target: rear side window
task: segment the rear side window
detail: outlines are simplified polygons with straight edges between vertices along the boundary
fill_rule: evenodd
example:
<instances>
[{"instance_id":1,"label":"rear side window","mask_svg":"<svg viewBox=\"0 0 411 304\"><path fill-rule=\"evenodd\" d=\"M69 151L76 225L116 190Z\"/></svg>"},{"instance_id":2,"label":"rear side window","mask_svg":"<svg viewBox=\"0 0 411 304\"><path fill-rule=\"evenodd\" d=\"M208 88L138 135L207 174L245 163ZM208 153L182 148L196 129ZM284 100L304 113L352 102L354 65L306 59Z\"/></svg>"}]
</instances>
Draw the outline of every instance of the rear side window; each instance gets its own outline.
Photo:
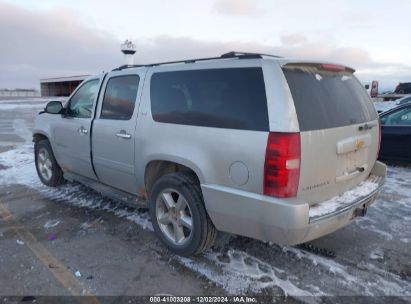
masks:
<instances>
[{"instance_id":1,"label":"rear side window","mask_svg":"<svg viewBox=\"0 0 411 304\"><path fill-rule=\"evenodd\" d=\"M261 68L232 68L228 69L214 69L166 72L154 73L151 79L151 107L153 119L159 122L222 128L267 131L269 127L266 96L263 75Z\"/></svg>"},{"instance_id":2,"label":"rear side window","mask_svg":"<svg viewBox=\"0 0 411 304\"><path fill-rule=\"evenodd\" d=\"M117 76L110 79L107 84L103 101L101 114L99 118L105 119L128 120L132 117L134 110L137 94L139 82L139 77L136 75L128 75L126 76Z\"/></svg>"},{"instance_id":3,"label":"rear side window","mask_svg":"<svg viewBox=\"0 0 411 304\"><path fill-rule=\"evenodd\" d=\"M306 131L333 128L362 123L377 119L377 115L373 106L372 102L360 83L351 72L338 72L324 71L313 68L299 68L295 67L289 68L285 67L283 70L293 97L301 131Z\"/></svg>"}]
</instances>

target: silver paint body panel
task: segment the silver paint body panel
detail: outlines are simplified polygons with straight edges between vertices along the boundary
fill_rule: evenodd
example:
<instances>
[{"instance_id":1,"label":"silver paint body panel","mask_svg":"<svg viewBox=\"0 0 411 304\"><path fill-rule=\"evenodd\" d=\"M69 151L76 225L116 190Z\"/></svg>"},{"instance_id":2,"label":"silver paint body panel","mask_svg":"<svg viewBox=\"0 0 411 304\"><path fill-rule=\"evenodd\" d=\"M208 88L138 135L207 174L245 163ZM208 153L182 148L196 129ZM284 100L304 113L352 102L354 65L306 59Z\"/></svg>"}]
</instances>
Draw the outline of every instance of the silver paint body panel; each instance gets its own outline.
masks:
<instances>
[{"instance_id":1,"label":"silver paint body panel","mask_svg":"<svg viewBox=\"0 0 411 304\"><path fill-rule=\"evenodd\" d=\"M150 100L150 78L156 72L221 68L262 67L266 90L270 132L299 132L299 126L292 96L281 67L292 60L278 59L223 59L184 64L173 64L127 69L108 73L103 81L90 132L81 139L85 142L78 143L72 130L79 126L70 120L59 115L41 114L36 119L33 133L43 134L49 139L58 162L64 169L138 196L145 187L144 178L147 166L152 161L170 161L186 166L195 172L201 184L207 211L217 229L268 241L291 244L309 240L331 232L350 222L350 217L360 201L345 213L329 217L325 220L310 224L308 214L310 205L340 194L365 180L375 166L384 166L376 162L378 143L377 128L359 134L358 125L317 131L301 132L301 168L299 192L296 198L280 199L263 195L263 173L268 132L239 130L164 123L153 121ZM128 121L106 120L100 119L101 104L108 78L120 75L139 75L140 79L135 108L132 118ZM335 178L363 162L368 166L359 176L340 183ZM360 152L351 153L353 142L352 138L365 137L366 141ZM131 135L130 139L119 138L115 135L122 130ZM319 184L329 180L327 186L315 188L309 186ZM65 129L66 134L62 137L56 130ZM239 172L239 178L231 178L232 172ZM370 193L368 198L371 202L377 193ZM91 151L86 149L85 140L90 143ZM338 155L338 149L349 154ZM70 145L70 150L64 149L63 144ZM385 179L385 171L381 169L380 173ZM87 154L92 155L93 159L87 158Z\"/></svg>"}]
</instances>

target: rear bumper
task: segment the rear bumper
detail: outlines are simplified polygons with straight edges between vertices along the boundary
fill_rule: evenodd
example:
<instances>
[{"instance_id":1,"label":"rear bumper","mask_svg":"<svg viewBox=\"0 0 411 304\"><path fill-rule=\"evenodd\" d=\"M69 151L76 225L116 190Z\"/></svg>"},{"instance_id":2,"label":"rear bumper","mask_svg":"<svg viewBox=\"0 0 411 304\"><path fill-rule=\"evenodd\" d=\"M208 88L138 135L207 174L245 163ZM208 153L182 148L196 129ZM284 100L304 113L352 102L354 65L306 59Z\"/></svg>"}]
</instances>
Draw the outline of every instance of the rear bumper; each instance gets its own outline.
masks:
<instances>
[{"instance_id":1,"label":"rear bumper","mask_svg":"<svg viewBox=\"0 0 411 304\"><path fill-rule=\"evenodd\" d=\"M322 204L326 205L327 201L311 208L309 204L296 198L290 199L280 199L217 185L202 185L203 193L207 210L211 219L218 230L266 241L282 244L292 245L306 242L320 237L335 231L351 222L358 215L358 210L366 208L373 202L384 184L386 173L386 166L380 162L376 162L369 177L375 184L375 188L351 201L347 202L328 212L321 211L313 208L321 208Z\"/></svg>"}]
</instances>

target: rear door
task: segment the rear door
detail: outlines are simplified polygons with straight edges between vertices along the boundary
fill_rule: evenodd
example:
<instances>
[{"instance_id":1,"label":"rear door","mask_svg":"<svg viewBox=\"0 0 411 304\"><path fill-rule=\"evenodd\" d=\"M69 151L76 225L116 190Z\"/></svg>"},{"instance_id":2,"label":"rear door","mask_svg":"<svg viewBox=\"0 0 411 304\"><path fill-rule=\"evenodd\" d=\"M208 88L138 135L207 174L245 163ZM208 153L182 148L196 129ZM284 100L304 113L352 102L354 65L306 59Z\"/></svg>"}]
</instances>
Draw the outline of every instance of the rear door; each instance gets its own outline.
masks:
<instances>
[{"instance_id":1,"label":"rear door","mask_svg":"<svg viewBox=\"0 0 411 304\"><path fill-rule=\"evenodd\" d=\"M411 159L411 105L394 110L393 110L381 116L381 132L382 137L380 153L380 158L384 159L388 159L410 161Z\"/></svg>"},{"instance_id":2,"label":"rear door","mask_svg":"<svg viewBox=\"0 0 411 304\"><path fill-rule=\"evenodd\" d=\"M135 132L138 108L141 92L141 87L143 75L142 72L133 72L128 71L114 73L106 78L104 92L100 99L96 117L93 124L92 140L93 158L93 163L99 180L103 183L131 193L137 194L134 160L135 148Z\"/></svg>"},{"instance_id":3,"label":"rear door","mask_svg":"<svg viewBox=\"0 0 411 304\"><path fill-rule=\"evenodd\" d=\"M300 180L298 196L306 200L310 203L316 203L340 194L357 185L369 175L377 157L379 141L379 135L377 114L371 100L363 87L355 77L352 70L341 66L324 64L288 64L282 68L292 95L298 119L301 139L301 153Z\"/></svg>"},{"instance_id":4,"label":"rear door","mask_svg":"<svg viewBox=\"0 0 411 304\"><path fill-rule=\"evenodd\" d=\"M90 138L92 118L94 114L95 105L103 76L90 79L84 82L68 100L66 113L60 121L55 126L53 131L54 143L54 149L60 166L65 169L72 172L92 179L96 178L92 167L90 149Z\"/></svg>"}]
</instances>

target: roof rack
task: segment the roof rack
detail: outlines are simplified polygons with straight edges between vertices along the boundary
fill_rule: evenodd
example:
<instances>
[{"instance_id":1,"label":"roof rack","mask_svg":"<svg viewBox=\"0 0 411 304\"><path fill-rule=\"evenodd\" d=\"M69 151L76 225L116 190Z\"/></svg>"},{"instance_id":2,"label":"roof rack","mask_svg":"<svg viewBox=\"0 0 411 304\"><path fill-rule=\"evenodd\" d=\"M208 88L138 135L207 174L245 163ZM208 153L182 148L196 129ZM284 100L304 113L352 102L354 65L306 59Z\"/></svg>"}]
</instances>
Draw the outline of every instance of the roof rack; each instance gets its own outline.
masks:
<instances>
[{"instance_id":1,"label":"roof rack","mask_svg":"<svg viewBox=\"0 0 411 304\"><path fill-rule=\"evenodd\" d=\"M163 62L155 63L140 65L123 65L119 67L112 70L113 71L119 71L125 69L132 68L145 67L149 67L161 65L180 63L194 63L200 61L214 60L223 59L235 58L240 59L260 59L264 56L279 58L281 58L280 56L270 55L271 54L256 53L240 52L234 51L230 51L232 52L225 53L218 57L210 57L193 59L174 61Z\"/></svg>"},{"instance_id":2,"label":"roof rack","mask_svg":"<svg viewBox=\"0 0 411 304\"><path fill-rule=\"evenodd\" d=\"M261 58L264 56L268 57L281 58L281 56L274 55L270 54L260 53L240 52L236 51L232 51L221 55L221 58L232 58L236 57L241 58Z\"/></svg>"}]
</instances>

